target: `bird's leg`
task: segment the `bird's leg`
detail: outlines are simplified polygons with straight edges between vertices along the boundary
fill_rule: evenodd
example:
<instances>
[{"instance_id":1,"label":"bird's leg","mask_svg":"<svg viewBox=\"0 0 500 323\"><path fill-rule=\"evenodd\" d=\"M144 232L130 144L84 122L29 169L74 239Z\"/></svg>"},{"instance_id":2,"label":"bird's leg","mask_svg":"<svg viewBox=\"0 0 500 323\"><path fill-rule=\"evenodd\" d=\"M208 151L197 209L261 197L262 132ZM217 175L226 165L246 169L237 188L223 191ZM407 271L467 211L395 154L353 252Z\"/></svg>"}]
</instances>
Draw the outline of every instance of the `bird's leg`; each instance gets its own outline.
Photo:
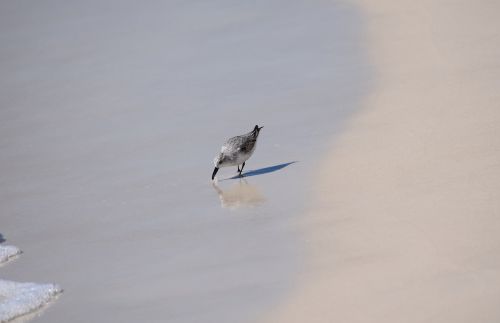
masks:
<instances>
[{"instance_id":1,"label":"bird's leg","mask_svg":"<svg viewBox=\"0 0 500 323\"><path fill-rule=\"evenodd\" d=\"M241 172L238 164L237 166L238 170L236 171L240 173Z\"/></svg>"},{"instance_id":2,"label":"bird's leg","mask_svg":"<svg viewBox=\"0 0 500 323\"><path fill-rule=\"evenodd\" d=\"M244 161L242 165L241 166L241 170L239 164L238 166L238 172L240 172L240 178L242 176L241 173L243 171L243 167L245 167L245 163Z\"/></svg>"}]
</instances>

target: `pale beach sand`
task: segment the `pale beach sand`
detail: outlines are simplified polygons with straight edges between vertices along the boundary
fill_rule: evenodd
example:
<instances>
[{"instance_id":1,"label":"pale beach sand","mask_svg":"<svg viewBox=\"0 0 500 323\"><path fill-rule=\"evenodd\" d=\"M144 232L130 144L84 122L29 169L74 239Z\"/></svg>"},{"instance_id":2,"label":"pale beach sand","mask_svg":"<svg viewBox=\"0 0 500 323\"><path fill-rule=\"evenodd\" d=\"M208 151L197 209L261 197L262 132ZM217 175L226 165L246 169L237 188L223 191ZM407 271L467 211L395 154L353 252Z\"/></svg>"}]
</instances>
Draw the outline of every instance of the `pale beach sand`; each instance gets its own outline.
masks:
<instances>
[{"instance_id":1,"label":"pale beach sand","mask_svg":"<svg viewBox=\"0 0 500 323\"><path fill-rule=\"evenodd\" d=\"M359 5L366 15L369 52L375 71L374 89L363 104L364 109L352 119L346 132L335 139L335 147L317 175L318 185L310 208L300 222L310 255L308 264L302 272L297 288L265 321L278 322L498 322L500 318L500 136L500 3L495 1L361 1Z\"/></svg>"},{"instance_id":2,"label":"pale beach sand","mask_svg":"<svg viewBox=\"0 0 500 323\"><path fill-rule=\"evenodd\" d=\"M85 1L0 1L0 233L8 243L23 249L23 255L0 270L2 280L58 284L64 291L41 316L35 315L37 323L138 322L252 322L274 307L293 289L304 251L294 220L302 216L307 198L315 183L310 176L329 147L329 139L341 131L343 123L351 117L366 92L370 79L360 36L361 17L355 6L341 2L283 1L156 1L146 3L128 0L93 0ZM213 158L227 138L250 131L257 124L264 126L254 156L245 164L246 179L223 180L235 175L237 167L220 169L216 187L210 180Z\"/></svg>"},{"instance_id":3,"label":"pale beach sand","mask_svg":"<svg viewBox=\"0 0 500 323\"><path fill-rule=\"evenodd\" d=\"M6 245L0 245L0 266L19 255L23 252L18 248L14 246Z\"/></svg>"}]
</instances>

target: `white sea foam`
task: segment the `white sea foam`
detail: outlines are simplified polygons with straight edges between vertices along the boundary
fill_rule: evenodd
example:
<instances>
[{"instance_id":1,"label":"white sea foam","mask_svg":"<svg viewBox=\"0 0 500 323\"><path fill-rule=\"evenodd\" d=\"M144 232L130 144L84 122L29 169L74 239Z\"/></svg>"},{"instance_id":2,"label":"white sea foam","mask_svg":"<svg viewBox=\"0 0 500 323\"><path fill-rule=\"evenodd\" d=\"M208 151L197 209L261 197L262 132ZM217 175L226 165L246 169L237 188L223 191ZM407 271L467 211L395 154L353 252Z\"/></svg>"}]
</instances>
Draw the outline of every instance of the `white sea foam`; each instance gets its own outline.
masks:
<instances>
[{"instance_id":1,"label":"white sea foam","mask_svg":"<svg viewBox=\"0 0 500 323\"><path fill-rule=\"evenodd\" d=\"M0 280L0 322L6 322L20 316L31 312L41 307L56 297L56 295L62 292L62 290L58 285L54 284L21 283L12 281Z\"/></svg>"},{"instance_id":2,"label":"white sea foam","mask_svg":"<svg viewBox=\"0 0 500 323\"><path fill-rule=\"evenodd\" d=\"M22 253L22 251L18 248L14 246L4 246L0 245L0 265L6 262L13 257Z\"/></svg>"}]
</instances>

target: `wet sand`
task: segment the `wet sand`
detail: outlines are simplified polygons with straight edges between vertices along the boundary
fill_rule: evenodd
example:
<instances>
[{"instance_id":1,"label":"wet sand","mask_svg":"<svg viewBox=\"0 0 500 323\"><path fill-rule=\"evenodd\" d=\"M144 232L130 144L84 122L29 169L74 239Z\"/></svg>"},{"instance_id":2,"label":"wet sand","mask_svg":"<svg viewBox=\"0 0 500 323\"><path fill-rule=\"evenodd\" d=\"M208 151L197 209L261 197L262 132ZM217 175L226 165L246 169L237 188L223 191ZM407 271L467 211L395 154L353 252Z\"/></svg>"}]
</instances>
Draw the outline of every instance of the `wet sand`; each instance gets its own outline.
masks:
<instances>
[{"instance_id":1,"label":"wet sand","mask_svg":"<svg viewBox=\"0 0 500 323\"><path fill-rule=\"evenodd\" d=\"M497 16L500 4L493 1L362 1L358 3L365 13L369 53L375 74L373 90L363 104L364 109L353 118L345 132L335 140L334 147L316 177L318 182L310 208L299 223L310 257L295 290L265 321L280 322L491 322L500 320L500 173L500 22Z\"/></svg>"},{"instance_id":2,"label":"wet sand","mask_svg":"<svg viewBox=\"0 0 500 323\"><path fill-rule=\"evenodd\" d=\"M0 232L8 243L18 246L25 253L0 270L1 277L8 280L57 283L65 292L38 318L36 322L250 322L271 309L290 292L302 263L303 250L293 219L302 215L307 197L315 185L310 176L329 147L329 138L340 132L344 121L350 117L366 91L368 76L360 39L360 15L353 5L334 2L285 1L237 2L164 1L144 3L117 0L75 2L46 0L34 2L0 1L0 148ZM257 124L264 126L254 155L245 165L245 180L233 179L237 168L220 169L218 186L211 185L212 160L228 137L248 132Z\"/></svg>"}]
</instances>

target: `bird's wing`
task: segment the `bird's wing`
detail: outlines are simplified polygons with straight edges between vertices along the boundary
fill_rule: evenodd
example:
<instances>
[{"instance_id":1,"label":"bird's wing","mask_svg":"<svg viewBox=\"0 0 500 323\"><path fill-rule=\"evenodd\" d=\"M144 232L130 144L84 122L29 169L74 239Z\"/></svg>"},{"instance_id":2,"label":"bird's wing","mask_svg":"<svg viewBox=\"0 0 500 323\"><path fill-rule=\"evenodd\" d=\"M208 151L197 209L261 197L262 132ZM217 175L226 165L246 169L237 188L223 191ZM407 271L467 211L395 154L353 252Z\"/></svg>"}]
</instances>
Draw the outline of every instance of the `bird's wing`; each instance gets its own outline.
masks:
<instances>
[{"instance_id":1,"label":"bird's wing","mask_svg":"<svg viewBox=\"0 0 500 323\"><path fill-rule=\"evenodd\" d=\"M242 136L236 136L227 140L224 146L226 146L226 149L233 149L235 150L242 145L243 141L244 141Z\"/></svg>"},{"instance_id":2,"label":"bird's wing","mask_svg":"<svg viewBox=\"0 0 500 323\"><path fill-rule=\"evenodd\" d=\"M229 151L231 155L239 151L248 152L252 150L255 145L257 139L253 136L241 135L243 136L236 136L229 139L226 142L223 146L221 152L227 154Z\"/></svg>"},{"instance_id":3,"label":"bird's wing","mask_svg":"<svg viewBox=\"0 0 500 323\"><path fill-rule=\"evenodd\" d=\"M247 139L243 141L240 147L240 150L244 152L248 152L252 150L254 147L256 142L256 138L251 137L249 138L244 138Z\"/></svg>"}]
</instances>

